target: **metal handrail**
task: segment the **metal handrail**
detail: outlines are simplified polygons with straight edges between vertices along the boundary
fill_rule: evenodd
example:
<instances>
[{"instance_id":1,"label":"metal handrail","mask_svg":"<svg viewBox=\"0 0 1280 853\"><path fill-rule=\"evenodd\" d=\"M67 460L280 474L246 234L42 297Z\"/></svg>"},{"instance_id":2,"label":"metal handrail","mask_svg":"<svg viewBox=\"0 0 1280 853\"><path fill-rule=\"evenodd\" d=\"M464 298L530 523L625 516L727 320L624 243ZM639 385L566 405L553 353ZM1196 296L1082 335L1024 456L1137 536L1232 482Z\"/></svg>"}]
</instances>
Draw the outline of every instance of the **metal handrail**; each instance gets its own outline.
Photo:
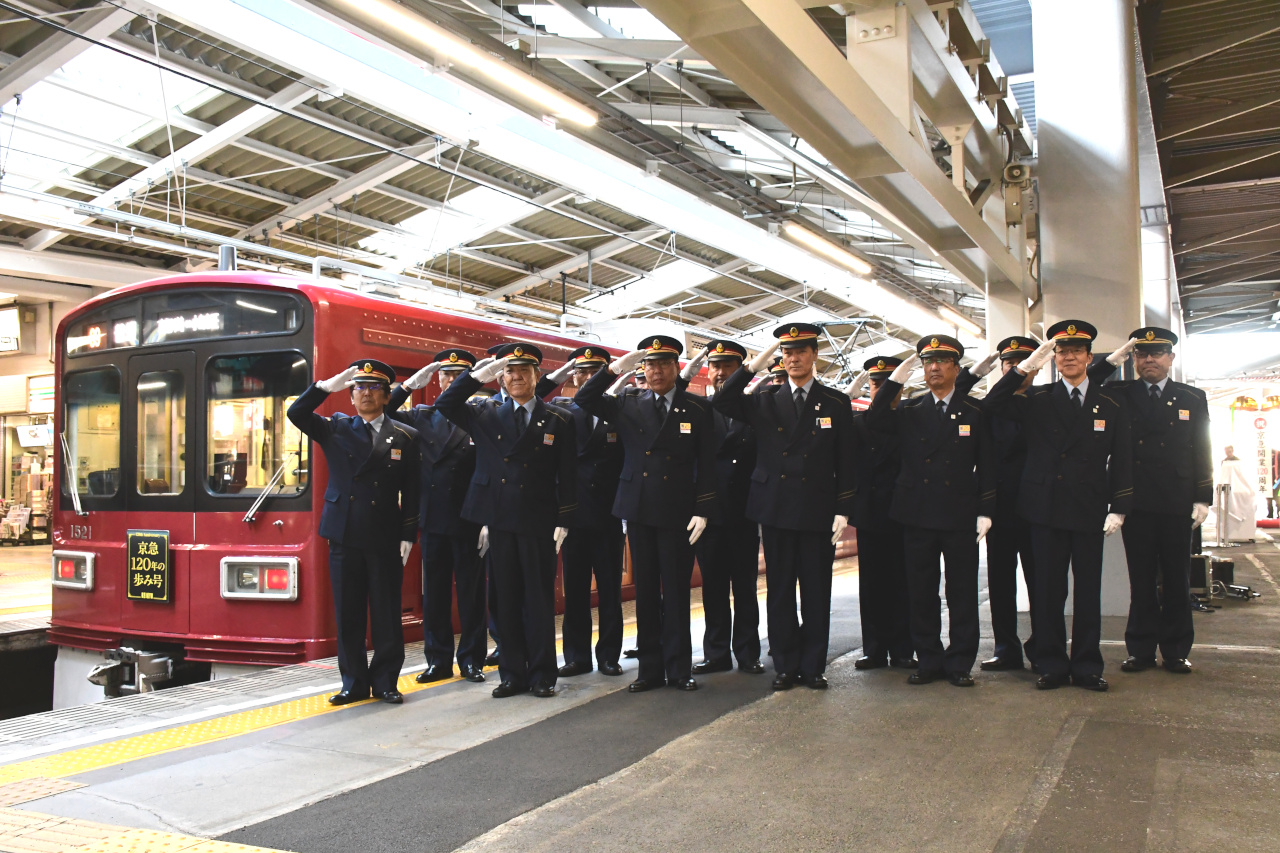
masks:
<instances>
[{"instance_id":1,"label":"metal handrail","mask_svg":"<svg viewBox=\"0 0 1280 853\"><path fill-rule=\"evenodd\" d=\"M71 496L75 514L82 517L87 516L89 512L83 511L78 490L78 473L70 451L65 432L61 431L59 436L64 459L64 465L70 478L70 485L69 489Z\"/></svg>"},{"instance_id":2,"label":"metal handrail","mask_svg":"<svg viewBox=\"0 0 1280 853\"><path fill-rule=\"evenodd\" d=\"M286 451L279 466L266 486L252 505L242 520L246 523L251 523L256 520L256 515L261 505L279 483L283 476L288 459L293 455L295 451Z\"/></svg>"}]
</instances>

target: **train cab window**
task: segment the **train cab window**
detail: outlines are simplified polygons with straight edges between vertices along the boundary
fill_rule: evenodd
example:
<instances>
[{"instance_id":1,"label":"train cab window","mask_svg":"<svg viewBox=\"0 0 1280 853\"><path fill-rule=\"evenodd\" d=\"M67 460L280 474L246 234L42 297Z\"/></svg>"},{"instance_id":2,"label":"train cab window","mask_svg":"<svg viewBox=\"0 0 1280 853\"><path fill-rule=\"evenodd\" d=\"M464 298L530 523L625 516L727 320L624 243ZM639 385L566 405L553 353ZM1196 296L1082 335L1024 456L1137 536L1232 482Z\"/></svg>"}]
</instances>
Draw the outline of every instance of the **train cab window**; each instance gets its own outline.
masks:
<instances>
[{"instance_id":1,"label":"train cab window","mask_svg":"<svg viewBox=\"0 0 1280 853\"><path fill-rule=\"evenodd\" d=\"M119 487L121 443L120 425L121 407L121 380L119 372L113 367L70 373L65 380L64 429L69 460L67 477L62 486L66 494L73 474L77 490L82 497L109 497L115 495Z\"/></svg>"},{"instance_id":2,"label":"train cab window","mask_svg":"<svg viewBox=\"0 0 1280 853\"><path fill-rule=\"evenodd\" d=\"M270 487L272 495L291 495L303 492L307 486L309 441L286 417L287 408L308 386L308 371L305 359L298 352L280 352L255 355L211 358L206 369L208 425L206 472L208 490L216 495L257 496Z\"/></svg>"},{"instance_id":3,"label":"train cab window","mask_svg":"<svg viewBox=\"0 0 1280 853\"><path fill-rule=\"evenodd\" d=\"M138 411L137 416L137 469L136 484L138 493L145 495L178 495L185 490L186 399L184 378L181 371L150 371L140 375L137 384Z\"/></svg>"}]
</instances>

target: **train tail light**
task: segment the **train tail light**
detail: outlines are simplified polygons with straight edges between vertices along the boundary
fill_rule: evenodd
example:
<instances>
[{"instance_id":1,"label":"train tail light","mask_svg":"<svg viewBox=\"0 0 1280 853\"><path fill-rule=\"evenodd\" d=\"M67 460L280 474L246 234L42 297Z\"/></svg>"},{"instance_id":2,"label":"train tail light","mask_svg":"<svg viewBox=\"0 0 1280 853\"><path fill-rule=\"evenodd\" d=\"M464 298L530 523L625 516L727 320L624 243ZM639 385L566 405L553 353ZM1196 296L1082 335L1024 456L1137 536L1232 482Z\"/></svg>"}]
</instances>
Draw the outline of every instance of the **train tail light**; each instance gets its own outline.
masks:
<instances>
[{"instance_id":1,"label":"train tail light","mask_svg":"<svg viewBox=\"0 0 1280 853\"><path fill-rule=\"evenodd\" d=\"M220 560L221 594L223 599L293 601L297 599L298 577L298 559L291 557L245 557L225 557Z\"/></svg>"},{"instance_id":2,"label":"train tail light","mask_svg":"<svg viewBox=\"0 0 1280 853\"><path fill-rule=\"evenodd\" d=\"M52 557L52 583L54 587L87 591L94 589L94 564L96 555L90 552L66 551L54 551Z\"/></svg>"}]
</instances>

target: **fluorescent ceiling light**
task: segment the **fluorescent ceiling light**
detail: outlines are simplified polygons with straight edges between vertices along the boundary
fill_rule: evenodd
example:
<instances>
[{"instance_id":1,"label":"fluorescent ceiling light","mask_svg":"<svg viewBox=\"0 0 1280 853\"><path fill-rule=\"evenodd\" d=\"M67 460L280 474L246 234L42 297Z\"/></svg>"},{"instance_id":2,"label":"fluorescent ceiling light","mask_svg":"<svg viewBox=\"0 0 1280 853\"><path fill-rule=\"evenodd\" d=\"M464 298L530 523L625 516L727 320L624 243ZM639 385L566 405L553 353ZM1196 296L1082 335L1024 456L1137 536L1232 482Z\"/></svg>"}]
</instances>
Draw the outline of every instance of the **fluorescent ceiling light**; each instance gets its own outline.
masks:
<instances>
[{"instance_id":1,"label":"fluorescent ceiling light","mask_svg":"<svg viewBox=\"0 0 1280 853\"><path fill-rule=\"evenodd\" d=\"M865 261L849 252L818 236L799 224L788 222L784 227L785 233L791 238L831 260L861 275L869 275L874 268Z\"/></svg>"},{"instance_id":2,"label":"fluorescent ceiling light","mask_svg":"<svg viewBox=\"0 0 1280 853\"><path fill-rule=\"evenodd\" d=\"M948 323L968 332L973 335L978 336L982 336L982 328L972 321L955 311L947 307L943 306L938 309L939 315Z\"/></svg>"},{"instance_id":3,"label":"fluorescent ceiling light","mask_svg":"<svg viewBox=\"0 0 1280 853\"><path fill-rule=\"evenodd\" d=\"M387 0L333 0L333 4L368 22L391 26L396 31L420 43L433 53L485 76L495 83L544 107L550 114L584 126L595 125L597 118L596 114L525 73L477 49L453 34Z\"/></svg>"}]
</instances>

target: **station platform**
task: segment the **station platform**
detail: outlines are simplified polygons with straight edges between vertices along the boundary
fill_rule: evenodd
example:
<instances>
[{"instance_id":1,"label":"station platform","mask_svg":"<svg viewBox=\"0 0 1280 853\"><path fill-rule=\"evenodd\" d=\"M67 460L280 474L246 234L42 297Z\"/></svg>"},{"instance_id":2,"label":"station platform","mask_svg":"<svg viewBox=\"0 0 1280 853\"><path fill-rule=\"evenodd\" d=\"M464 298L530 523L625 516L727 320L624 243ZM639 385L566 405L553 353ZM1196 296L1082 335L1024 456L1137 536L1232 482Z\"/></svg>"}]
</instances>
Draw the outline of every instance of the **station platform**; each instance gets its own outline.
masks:
<instances>
[{"instance_id":1,"label":"station platform","mask_svg":"<svg viewBox=\"0 0 1280 853\"><path fill-rule=\"evenodd\" d=\"M1280 704L1275 702L1280 656L1280 545L1265 541L1233 549L1237 580L1264 593L1253 602L1223 601L1217 612L1197 614L1193 675L1123 674L1123 619L1103 623L1110 692L1035 691L1031 672L975 673L977 688L911 687L902 670L855 671L860 642L856 571L840 571L834 582L828 691L770 692L770 678L729 672L699 678L700 690L626 693L636 663L626 660L621 679L592 674L561 681L555 698L491 699L492 679L482 686L454 679L424 687L413 682L421 651L409 650L402 707L368 702L333 710L324 701L338 683L330 660L0 722L0 851L222 851L260 849L300 851L783 850L1273 850L1280 841ZM991 651L990 626L984 621L980 658ZM702 622L694 613L695 661Z\"/></svg>"},{"instance_id":2,"label":"station platform","mask_svg":"<svg viewBox=\"0 0 1280 853\"><path fill-rule=\"evenodd\" d=\"M50 575L52 546L0 546L0 653L35 648L44 645L50 617L52 590Z\"/></svg>"}]
</instances>

